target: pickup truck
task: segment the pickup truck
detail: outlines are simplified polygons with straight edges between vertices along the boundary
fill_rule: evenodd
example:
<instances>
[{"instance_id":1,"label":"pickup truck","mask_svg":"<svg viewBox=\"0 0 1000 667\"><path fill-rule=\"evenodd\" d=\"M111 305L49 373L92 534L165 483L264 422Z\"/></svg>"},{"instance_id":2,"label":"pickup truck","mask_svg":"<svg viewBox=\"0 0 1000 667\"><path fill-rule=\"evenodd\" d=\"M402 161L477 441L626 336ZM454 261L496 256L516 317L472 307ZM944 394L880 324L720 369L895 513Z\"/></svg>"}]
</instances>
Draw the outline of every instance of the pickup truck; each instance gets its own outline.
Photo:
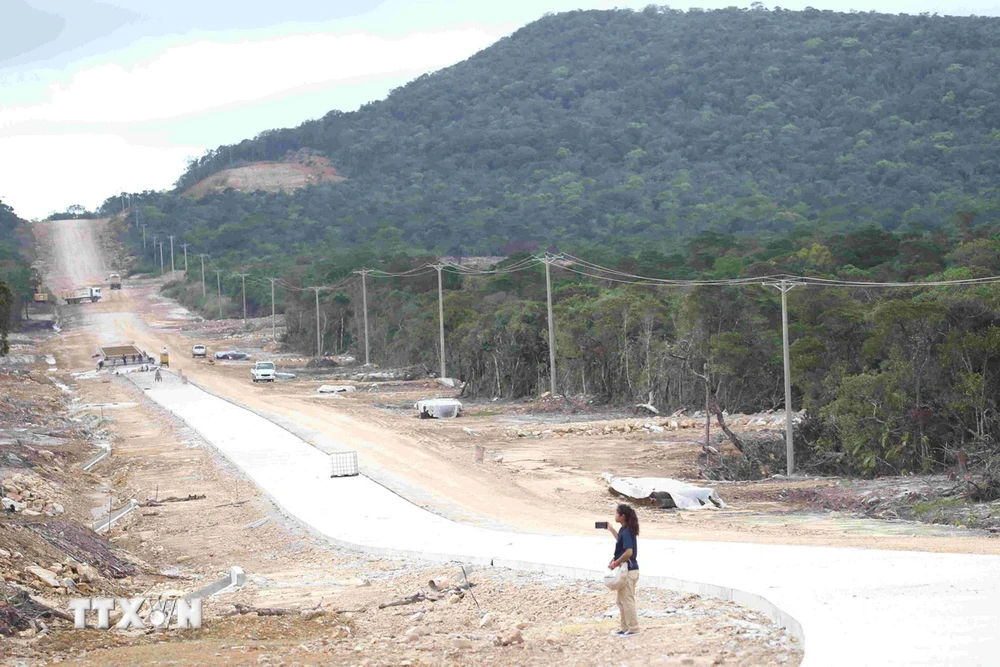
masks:
<instances>
[{"instance_id":1,"label":"pickup truck","mask_svg":"<svg viewBox=\"0 0 1000 667\"><path fill-rule=\"evenodd\" d=\"M275 379L275 366L273 362L267 361L260 361L255 362L249 373L254 383L261 382L273 382Z\"/></svg>"}]
</instances>

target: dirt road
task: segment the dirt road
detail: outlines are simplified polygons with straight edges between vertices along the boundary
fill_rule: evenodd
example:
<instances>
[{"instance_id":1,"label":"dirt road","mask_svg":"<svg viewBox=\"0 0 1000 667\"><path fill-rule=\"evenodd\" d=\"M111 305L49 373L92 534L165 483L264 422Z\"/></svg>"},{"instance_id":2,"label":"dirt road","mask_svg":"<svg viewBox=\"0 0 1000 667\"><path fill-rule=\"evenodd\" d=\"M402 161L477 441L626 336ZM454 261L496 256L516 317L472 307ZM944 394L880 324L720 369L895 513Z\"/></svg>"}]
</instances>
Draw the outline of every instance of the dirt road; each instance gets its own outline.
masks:
<instances>
[{"instance_id":1,"label":"dirt road","mask_svg":"<svg viewBox=\"0 0 1000 667\"><path fill-rule=\"evenodd\" d=\"M459 424L420 419L376 406L412 399L406 388L387 386L374 393L357 393L343 400L316 398L314 383L304 381L258 386L250 383L246 365L213 364L188 357L191 344L207 341L190 337L180 330L191 323L172 304L157 297L158 281L130 281L108 301L63 309L69 319L86 314L88 335L65 340L54 350L62 367L88 369L98 344L133 341L148 351L171 349L171 370L181 371L207 389L257 411L280 416L303 429L357 451L362 464L379 472L378 478L404 496L440 514L479 524L513 526L526 531L590 534L594 519L606 516L616 502L599 476L604 469L617 474L675 476L691 470L699 447L688 437L641 434L595 438L573 437L553 439L511 438L487 409ZM830 481L802 480L719 487L724 498L733 493L738 499L729 510L679 513L640 508L643 531L650 537L1000 554L1000 543L984 535L919 524L839 517L803 511L773 501L784 490L829 485ZM60 266L55 275L58 281L100 275L104 268L94 241L102 221L76 221L65 229L51 223L38 226L39 241L53 243ZM471 453L473 442L504 453L504 463L473 464ZM467 434L468 426L481 435Z\"/></svg>"},{"instance_id":2,"label":"dirt road","mask_svg":"<svg viewBox=\"0 0 1000 667\"><path fill-rule=\"evenodd\" d=\"M157 500L201 494L201 501L148 504L114 529L111 541L139 558L144 574L115 585L123 588L115 595L140 595L167 589L192 590L215 579L232 564L241 564L249 575L245 589L206 603L207 629L199 633L75 632L68 627L0 642L0 664L37 665L63 661L100 666L181 662L194 665L297 664L438 665L604 665L614 660L622 648L607 636L618 620L611 596L601 585L490 568L473 576L475 597L378 610L378 604L426 589L428 579L456 574L428 563L373 558L332 547L277 511L274 506L185 426L153 405L136 386L112 373L95 374L92 355L100 344L136 341L150 351L167 344L177 361L188 342L177 330L176 307L153 296L157 285L127 284L98 303L59 307L63 333L43 344L40 351L54 356L58 362L32 372L51 376L50 394L71 394L65 400L75 413L86 412L103 425L114 444L114 455L96 468L101 486L74 490L76 510L85 517L91 506L96 516L130 498ZM399 483L416 493L416 481L427 480L430 491L440 486L436 478L464 466L449 459L450 445L433 448L441 423L425 423L413 433L404 433L412 421L363 403L340 405L302 395L290 386L253 387L244 366L214 366L183 361L173 363L219 392L313 426L359 447L366 457L399 472ZM758 614L729 603L642 587L636 595L644 630L641 643L629 648L635 658L659 664L795 665L802 655L788 635ZM57 243L49 284L100 283L99 252L93 247L78 249L103 223L91 220L90 225L47 223L36 228L40 239ZM486 506L463 504L465 490L480 498L488 492L474 488L479 478L472 474L448 491L456 504L424 491L424 501L457 516L470 506L485 509L480 515L465 511L467 519L502 515ZM326 614L270 618L256 614L225 618L233 603L300 611L322 604ZM477 472L500 495L503 467ZM514 507L532 507L508 488L502 499ZM47 565L58 556L43 560L25 545L6 544ZM9 580L18 563L5 561L0 552L0 572ZM518 638L508 647L494 641L500 635ZM482 620L480 605L490 613L490 624ZM87 475L79 483L92 483L95 475Z\"/></svg>"}]
</instances>

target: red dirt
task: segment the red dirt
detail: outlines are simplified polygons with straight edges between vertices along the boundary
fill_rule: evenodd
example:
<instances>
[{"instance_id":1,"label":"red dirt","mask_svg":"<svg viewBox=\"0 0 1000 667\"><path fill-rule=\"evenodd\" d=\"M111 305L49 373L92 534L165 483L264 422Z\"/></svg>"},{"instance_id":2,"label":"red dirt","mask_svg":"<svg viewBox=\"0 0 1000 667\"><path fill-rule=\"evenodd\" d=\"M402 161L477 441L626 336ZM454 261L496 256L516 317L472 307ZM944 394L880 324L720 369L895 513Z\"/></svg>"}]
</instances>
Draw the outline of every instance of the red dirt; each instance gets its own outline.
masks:
<instances>
[{"instance_id":1,"label":"red dirt","mask_svg":"<svg viewBox=\"0 0 1000 667\"><path fill-rule=\"evenodd\" d=\"M277 162L259 162L220 171L194 185L184 193L197 199L211 193L218 193L230 188L243 192L250 192L260 190L271 192L285 191L289 192L324 182L342 182L346 180L326 158L307 154L293 154L288 160Z\"/></svg>"}]
</instances>

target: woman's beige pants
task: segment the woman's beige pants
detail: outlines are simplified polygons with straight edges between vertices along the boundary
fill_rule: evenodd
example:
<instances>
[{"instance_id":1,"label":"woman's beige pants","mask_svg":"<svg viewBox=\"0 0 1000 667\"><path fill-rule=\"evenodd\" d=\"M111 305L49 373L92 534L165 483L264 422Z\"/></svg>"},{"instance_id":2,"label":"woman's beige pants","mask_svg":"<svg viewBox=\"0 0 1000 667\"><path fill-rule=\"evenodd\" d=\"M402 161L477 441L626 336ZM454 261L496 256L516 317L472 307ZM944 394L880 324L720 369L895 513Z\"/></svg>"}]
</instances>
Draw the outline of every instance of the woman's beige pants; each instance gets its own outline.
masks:
<instances>
[{"instance_id":1,"label":"woman's beige pants","mask_svg":"<svg viewBox=\"0 0 1000 667\"><path fill-rule=\"evenodd\" d=\"M621 626L621 630L625 631L638 632L639 628L635 598L635 590L639 575L639 570L631 570L626 573L625 580L625 585L617 591L617 605L620 611Z\"/></svg>"}]
</instances>

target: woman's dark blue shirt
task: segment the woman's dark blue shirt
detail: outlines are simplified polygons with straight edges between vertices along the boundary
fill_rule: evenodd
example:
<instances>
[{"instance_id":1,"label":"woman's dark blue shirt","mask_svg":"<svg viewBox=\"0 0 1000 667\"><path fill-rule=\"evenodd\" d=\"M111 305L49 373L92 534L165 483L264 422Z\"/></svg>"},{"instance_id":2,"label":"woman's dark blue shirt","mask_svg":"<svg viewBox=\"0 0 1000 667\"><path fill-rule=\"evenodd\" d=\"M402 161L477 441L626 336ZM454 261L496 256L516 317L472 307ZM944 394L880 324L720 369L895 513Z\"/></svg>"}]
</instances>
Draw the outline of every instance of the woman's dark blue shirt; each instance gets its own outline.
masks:
<instances>
[{"instance_id":1,"label":"woman's dark blue shirt","mask_svg":"<svg viewBox=\"0 0 1000 667\"><path fill-rule=\"evenodd\" d=\"M617 538L614 557L617 560L627 549L632 548L632 555L628 562L628 570L638 570L637 557L637 539L630 529L623 526L620 530Z\"/></svg>"}]
</instances>

